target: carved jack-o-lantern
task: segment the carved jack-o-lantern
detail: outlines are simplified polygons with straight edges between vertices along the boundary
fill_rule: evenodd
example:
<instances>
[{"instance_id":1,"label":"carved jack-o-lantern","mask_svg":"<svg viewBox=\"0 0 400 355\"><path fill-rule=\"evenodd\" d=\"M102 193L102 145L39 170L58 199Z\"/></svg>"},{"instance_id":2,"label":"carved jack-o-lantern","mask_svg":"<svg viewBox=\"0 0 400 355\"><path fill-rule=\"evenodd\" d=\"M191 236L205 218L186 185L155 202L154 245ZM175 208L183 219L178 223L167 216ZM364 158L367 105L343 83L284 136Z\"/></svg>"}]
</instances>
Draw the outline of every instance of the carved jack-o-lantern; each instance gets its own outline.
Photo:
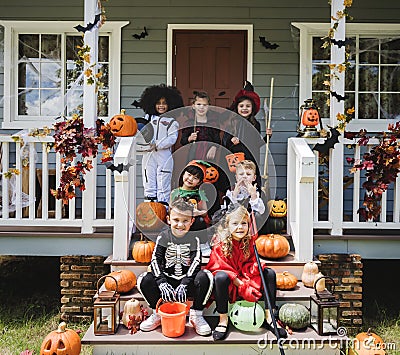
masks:
<instances>
[{"instance_id":1,"label":"carved jack-o-lantern","mask_svg":"<svg viewBox=\"0 0 400 355\"><path fill-rule=\"evenodd\" d=\"M81 343L80 336L73 330L65 328L67 323L63 322L59 324L58 329L49 333L45 338L42 343L40 351L40 355L79 355L81 350Z\"/></svg>"},{"instance_id":2,"label":"carved jack-o-lantern","mask_svg":"<svg viewBox=\"0 0 400 355\"><path fill-rule=\"evenodd\" d=\"M206 173L204 178L204 182L213 183L214 183L218 180L219 176L219 172L218 171L215 167L211 166L206 169Z\"/></svg>"},{"instance_id":3,"label":"carved jack-o-lantern","mask_svg":"<svg viewBox=\"0 0 400 355\"><path fill-rule=\"evenodd\" d=\"M109 124L111 130L115 136L134 136L137 132L138 126L136 121L133 117L126 114L125 115L125 110L121 110L121 113L113 116Z\"/></svg>"},{"instance_id":4,"label":"carved jack-o-lantern","mask_svg":"<svg viewBox=\"0 0 400 355\"><path fill-rule=\"evenodd\" d=\"M161 229L166 221L167 214L165 205L161 203L155 202L142 202L137 206L136 213L136 217L137 221L136 222L139 229L143 231L150 231L157 230Z\"/></svg>"},{"instance_id":5,"label":"carved jack-o-lantern","mask_svg":"<svg viewBox=\"0 0 400 355\"><path fill-rule=\"evenodd\" d=\"M270 216L273 217L281 218L286 216L287 212L287 205L285 201L283 200L271 200L268 202L268 206L270 210Z\"/></svg>"},{"instance_id":6,"label":"carved jack-o-lantern","mask_svg":"<svg viewBox=\"0 0 400 355\"><path fill-rule=\"evenodd\" d=\"M238 162L243 161L245 157L244 154L245 153L239 152L238 153L234 153L227 155L226 154L226 158L229 170L234 173L236 172L236 166Z\"/></svg>"}]
</instances>

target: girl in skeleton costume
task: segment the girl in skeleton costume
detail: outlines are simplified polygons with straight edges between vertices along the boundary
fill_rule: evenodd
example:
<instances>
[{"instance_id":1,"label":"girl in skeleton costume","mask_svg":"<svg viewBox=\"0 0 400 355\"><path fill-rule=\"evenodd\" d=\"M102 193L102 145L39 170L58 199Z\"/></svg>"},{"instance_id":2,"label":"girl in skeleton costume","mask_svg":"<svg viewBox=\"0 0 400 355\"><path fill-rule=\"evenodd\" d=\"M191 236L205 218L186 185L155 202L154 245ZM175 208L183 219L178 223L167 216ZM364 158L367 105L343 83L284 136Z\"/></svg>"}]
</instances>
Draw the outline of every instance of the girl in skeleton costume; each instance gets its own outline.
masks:
<instances>
[{"instance_id":1,"label":"girl in skeleton costume","mask_svg":"<svg viewBox=\"0 0 400 355\"><path fill-rule=\"evenodd\" d=\"M145 119L152 125L153 131L153 136L149 146L149 151L143 155L142 166L142 171L145 199L150 200L168 203L171 189L171 180L173 167L172 146L176 143L178 136L179 124L174 118L167 114L167 112L183 106L183 101L180 92L175 88L162 84L149 87L145 89L141 96L140 103L140 107L145 111Z\"/></svg>"},{"instance_id":2,"label":"girl in skeleton costume","mask_svg":"<svg viewBox=\"0 0 400 355\"><path fill-rule=\"evenodd\" d=\"M262 297L261 289L262 285L260 273L253 247L254 243L250 215L245 206L232 204L226 215L221 222L214 237L214 243L206 269L212 272L214 276L214 296L216 303L216 310L220 316L219 322L213 333L214 340L222 340L226 338L228 329L228 302L233 303L240 297L250 302L255 302ZM275 271L267 267L263 269L264 276L268 289L269 298L273 309L276 309L276 276ZM266 310L267 327L271 329L269 311ZM286 331L281 328L280 333L281 337L286 336Z\"/></svg>"},{"instance_id":3,"label":"girl in skeleton costume","mask_svg":"<svg viewBox=\"0 0 400 355\"><path fill-rule=\"evenodd\" d=\"M167 220L170 228L164 229L157 238L151 262L151 272L147 272L140 275L137 282L137 287L153 311L152 315L139 325L142 331L151 331L161 325L161 316L154 311L160 297L166 302L186 302L187 297L193 297L193 305L190 310L189 319L198 334L204 336L211 334L211 328L202 316L202 312L212 291L213 279L209 271L201 270L201 258L200 241L195 232L188 232L194 220L193 215L193 205L181 199L177 199L170 206Z\"/></svg>"}]
</instances>

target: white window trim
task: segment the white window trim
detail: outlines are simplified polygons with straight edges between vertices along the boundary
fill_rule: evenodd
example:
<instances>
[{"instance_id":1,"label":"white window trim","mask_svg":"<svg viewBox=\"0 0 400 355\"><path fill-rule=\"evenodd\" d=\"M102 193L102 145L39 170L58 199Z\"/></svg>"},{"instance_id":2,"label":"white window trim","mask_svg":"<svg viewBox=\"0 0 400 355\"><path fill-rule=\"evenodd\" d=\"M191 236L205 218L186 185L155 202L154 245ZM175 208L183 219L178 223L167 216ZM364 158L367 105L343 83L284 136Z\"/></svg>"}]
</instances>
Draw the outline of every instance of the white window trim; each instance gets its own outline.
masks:
<instances>
[{"instance_id":1,"label":"white window trim","mask_svg":"<svg viewBox=\"0 0 400 355\"><path fill-rule=\"evenodd\" d=\"M253 24L168 24L167 33L167 85L173 85L172 71L173 53L173 30L204 30L247 31L247 80L252 82L253 66Z\"/></svg>"},{"instance_id":2,"label":"white window trim","mask_svg":"<svg viewBox=\"0 0 400 355\"><path fill-rule=\"evenodd\" d=\"M16 34L21 32L42 34L45 33L61 33L61 32L74 34L78 33L73 29L80 21L4 21L0 20L0 25L4 26L4 104L2 129L15 129L38 128L38 122L26 120L15 120L16 111L15 84L16 86L15 77L16 68L14 67L16 51L13 48L17 47L16 40ZM121 53L121 31L123 27L129 24L129 21L107 21L99 30L100 34L110 34L109 70L110 83L109 84L109 114L120 112L120 91ZM47 119L40 122L41 126L47 125L50 126L54 123L54 119Z\"/></svg>"},{"instance_id":3,"label":"white window trim","mask_svg":"<svg viewBox=\"0 0 400 355\"><path fill-rule=\"evenodd\" d=\"M299 102L301 103L312 96L312 37L315 36L325 37L330 27L330 23L301 23L293 22L292 25L300 30L300 41L299 45L300 51ZM369 35L377 37L382 37L391 36L398 37L400 32L400 24L365 23L346 23L346 36L363 35ZM349 123L346 130L359 131L362 127L371 132L387 131L389 120L356 119ZM325 126L329 124L329 120L322 120Z\"/></svg>"}]
</instances>

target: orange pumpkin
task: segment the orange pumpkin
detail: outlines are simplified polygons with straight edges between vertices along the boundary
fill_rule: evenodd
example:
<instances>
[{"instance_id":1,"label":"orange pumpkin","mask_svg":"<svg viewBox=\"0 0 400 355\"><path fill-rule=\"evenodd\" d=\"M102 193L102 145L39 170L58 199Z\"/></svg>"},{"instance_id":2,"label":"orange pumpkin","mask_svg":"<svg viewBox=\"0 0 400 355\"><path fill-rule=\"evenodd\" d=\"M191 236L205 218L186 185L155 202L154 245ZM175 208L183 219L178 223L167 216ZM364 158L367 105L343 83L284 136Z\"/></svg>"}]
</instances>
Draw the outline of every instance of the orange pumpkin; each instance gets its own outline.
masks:
<instances>
[{"instance_id":1,"label":"orange pumpkin","mask_svg":"<svg viewBox=\"0 0 400 355\"><path fill-rule=\"evenodd\" d=\"M353 347L349 349L349 355L382 355L386 354L384 350L384 343L382 338L373 332L372 333L370 327L367 332L362 332L356 335L356 337L353 342Z\"/></svg>"},{"instance_id":2,"label":"orange pumpkin","mask_svg":"<svg viewBox=\"0 0 400 355\"><path fill-rule=\"evenodd\" d=\"M219 178L219 173L217 169L215 167L211 166L206 169L206 173L204 178L204 182L209 183L215 183Z\"/></svg>"},{"instance_id":3,"label":"orange pumpkin","mask_svg":"<svg viewBox=\"0 0 400 355\"><path fill-rule=\"evenodd\" d=\"M161 203L155 202L142 202L137 206L136 213L136 224L139 229L143 231L152 231L161 229L165 225L167 213L165 205Z\"/></svg>"},{"instance_id":4,"label":"orange pumpkin","mask_svg":"<svg viewBox=\"0 0 400 355\"><path fill-rule=\"evenodd\" d=\"M133 289L136 284L137 279L135 274L129 270L126 269L114 271L108 274L108 275L113 277L106 277L104 284L106 289L110 291L115 291L120 293L124 293L128 292ZM116 288L116 284L115 279L117 282L117 290Z\"/></svg>"},{"instance_id":5,"label":"orange pumpkin","mask_svg":"<svg viewBox=\"0 0 400 355\"><path fill-rule=\"evenodd\" d=\"M270 200L267 205L270 211L269 215L272 217L276 217L278 218L285 217L287 213L287 205L285 201L283 200Z\"/></svg>"},{"instance_id":6,"label":"orange pumpkin","mask_svg":"<svg viewBox=\"0 0 400 355\"><path fill-rule=\"evenodd\" d=\"M67 323L63 322L59 324L58 329L49 333L45 338L42 343L40 351L40 355L79 355L81 350L81 340L79 335L73 330L65 328Z\"/></svg>"},{"instance_id":7,"label":"orange pumpkin","mask_svg":"<svg viewBox=\"0 0 400 355\"><path fill-rule=\"evenodd\" d=\"M257 250L261 256L268 258L275 259L281 258L287 256L290 250L290 246L288 241L285 237L278 234L268 234L266 235L260 235L256 240L256 244Z\"/></svg>"},{"instance_id":8,"label":"orange pumpkin","mask_svg":"<svg viewBox=\"0 0 400 355\"><path fill-rule=\"evenodd\" d=\"M315 107L311 107L309 108L305 108L302 115L302 123L304 126L311 127L309 126L314 127L318 125L320 120L320 116L318 111Z\"/></svg>"},{"instance_id":9,"label":"orange pumpkin","mask_svg":"<svg viewBox=\"0 0 400 355\"><path fill-rule=\"evenodd\" d=\"M109 125L112 132L115 136L134 136L137 132L138 126L136 121L133 117L126 114L124 109L122 109L120 114L114 115L110 121Z\"/></svg>"},{"instance_id":10,"label":"orange pumpkin","mask_svg":"<svg viewBox=\"0 0 400 355\"><path fill-rule=\"evenodd\" d=\"M297 284L297 278L292 274L287 271L285 271L281 273L276 273L276 285L278 289L283 290L289 290L295 288Z\"/></svg>"},{"instance_id":11,"label":"orange pumpkin","mask_svg":"<svg viewBox=\"0 0 400 355\"><path fill-rule=\"evenodd\" d=\"M225 156L228 166L229 170L234 173L236 172L236 165L239 161L243 161L245 158L245 156L243 152L239 152L237 153L233 153Z\"/></svg>"},{"instance_id":12,"label":"orange pumpkin","mask_svg":"<svg viewBox=\"0 0 400 355\"><path fill-rule=\"evenodd\" d=\"M135 261L138 262L143 263L147 263L151 261L152 255L153 252L155 247L155 243L153 241L149 241L143 238L143 234L141 234L141 238L140 241L135 242L133 246L132 252L132 256Z\"/></svg>"}]
</instances>

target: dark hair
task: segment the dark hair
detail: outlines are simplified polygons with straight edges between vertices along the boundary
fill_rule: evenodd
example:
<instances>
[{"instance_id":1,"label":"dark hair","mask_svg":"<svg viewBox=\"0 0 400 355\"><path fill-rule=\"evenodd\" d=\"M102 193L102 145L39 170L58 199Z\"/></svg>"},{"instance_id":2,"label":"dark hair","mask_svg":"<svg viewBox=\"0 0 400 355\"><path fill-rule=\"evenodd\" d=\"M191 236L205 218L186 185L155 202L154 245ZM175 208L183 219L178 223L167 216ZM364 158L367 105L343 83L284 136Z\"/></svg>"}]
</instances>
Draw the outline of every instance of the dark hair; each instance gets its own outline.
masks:
<instances>
[{"instance_id":1,"label":"dark hair","mask_svg":"<svg viewBox=\"0 0 400 355\"><path fill-rule=\"evenodd\" d=\"M194 206L192 203L188 202L184 199L180 197L179 197L174 200L174 201L170 203L168 211L168 214L169 216L172 210L172 209L176 209L182 212L189 211L190 211L190 215L193 216L194 210Z\"/></svg>"},{"instance_id":2,"label":"dark hair","mask_svg":"<svg viewBox=\"0 0 400 355\"><path fill-rule=\"evenodd\" d=\"M146 114L153 115L157 115L155 107L156 103L162 98L165 98L168 105L168 111L184 106L182 97L180 92L177 88L172 86L168 86L164 84L160 84L158 85L154 85L146 88L143 92L140 99L140 106Z\"/></svg>"},{"instance_id":3,"label":"dark hair","mask_svg":"<svg viewBox=\"0 0 400 355\"><path fill-rule=\"evenodd\" d=\"M183 184L183 176L185 172L187 172L196 177L200 179L200 182L203 182L204 178L204 174L203 170L199 167L194 165L187 165L183 170L181 174L180 175L179 182L179 186L182 186Z\"/></svg>"},{"instance_id":4,"label":"dark hair","mask_svg":"<svg viewBox=\"0 0 400 355\"><path fill-rule=\"evenodd\" d=\"M193 103L197 100L195 99L202 98L207 99L209 105L211 100L207 92L203 91L193 91L194 96L193 97Z\"/></svg>"},{"instance_id":5,"label":"dark hair","mask_svg":"<svg viewBox=\"0 0 400 355\"><path fill-rule=\"evenodd\" d=\"M256 119L255 117L257 108L255 103L253 99L247 96L243 95L243 96L238 97L232 104L230 108L233 111L238 114L238 107L239 103L244 102L242 101L248 100L251 102L252 106L252 112L250 116L248 118L249 122L252 123L253 127L256 123Z\"/></svg>"}]
</instances>

